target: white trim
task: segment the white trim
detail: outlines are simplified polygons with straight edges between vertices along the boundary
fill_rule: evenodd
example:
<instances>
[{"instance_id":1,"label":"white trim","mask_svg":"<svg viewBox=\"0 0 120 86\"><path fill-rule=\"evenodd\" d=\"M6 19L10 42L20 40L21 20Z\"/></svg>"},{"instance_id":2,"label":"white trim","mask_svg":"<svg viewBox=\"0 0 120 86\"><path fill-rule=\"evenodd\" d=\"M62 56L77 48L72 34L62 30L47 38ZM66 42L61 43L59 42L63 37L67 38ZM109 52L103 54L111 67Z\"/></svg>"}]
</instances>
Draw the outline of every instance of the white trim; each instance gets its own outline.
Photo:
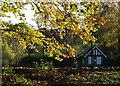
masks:
<instances>
[{"instance_id":1,"label":"white trim","mask_svg":"<svg viewBox=\"0 0 120 86\"><path fill-rule=\"evenodd\" d=\"M100 49L96 47L103 55L107 58L107 57Z\"/></svg>"},{"instance_id":2,"label":"white trim","mask_svg":"<svg viewBox=\"0 0 120 86\"><path fill-rule=\"evenodd\" d=\"M95 54L98 55L98 52L100 51L95 50Z\"/></svg>"},{"instance_id":3,"label":"white trim","mask_svg":"<svg viewBox=\"0 0 120 86\"><path fill-rule=\"evenodd\" d=\"M101 53L99 52L97 52L97 55L101 55Z\"/></svg>"},{"instance_id":4,"label":"white trim","mask_svg":"<svg viewBox=\"0 0 120 86\"><path fill-rule=\"evenodd\" d=\"M92 49L92 50L91 50L83 57L87 57L85 56L89 55L89 54L93 49L94 51L94 48L97 48L99 52L101 52L107 59L107 56L96 46L95 45Z\"/></svg>"},{"instance_id":5,"label":"white trim","mask_svg":"<svg viewBox=\"0 0 120 86\"><path fill-rule=\"evenodd\" d=\"M96 55L96 50L93 50L93 55Z\"/></svg>"}]
</instances>

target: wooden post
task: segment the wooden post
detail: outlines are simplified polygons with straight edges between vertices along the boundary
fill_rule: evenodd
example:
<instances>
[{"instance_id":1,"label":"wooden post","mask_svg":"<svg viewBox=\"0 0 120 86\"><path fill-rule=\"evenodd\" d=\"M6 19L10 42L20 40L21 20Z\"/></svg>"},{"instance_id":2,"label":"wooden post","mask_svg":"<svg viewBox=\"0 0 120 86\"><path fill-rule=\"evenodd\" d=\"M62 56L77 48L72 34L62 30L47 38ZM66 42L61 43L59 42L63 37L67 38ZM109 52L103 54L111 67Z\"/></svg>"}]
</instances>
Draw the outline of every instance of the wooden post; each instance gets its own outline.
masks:
<instances>
[{"instance_id":1,"label":"wooden post","mask_svg":"<svg viewBox=\"0 0 120 86\"><path fill-rule=\"evenodd\" d=\"M44 51L44 45L43 48L43 62L45 62Z\"/></svg>"},{"instance_id":2,"label":"wooden post","mask_svg":"<svg viewBox=\"0 0 120 86\"><path fill-rule=\"evenodd\" d=\"M93 47L93 44L91 40L90 42L90 46Z\"/></svg>"}]
</instances>

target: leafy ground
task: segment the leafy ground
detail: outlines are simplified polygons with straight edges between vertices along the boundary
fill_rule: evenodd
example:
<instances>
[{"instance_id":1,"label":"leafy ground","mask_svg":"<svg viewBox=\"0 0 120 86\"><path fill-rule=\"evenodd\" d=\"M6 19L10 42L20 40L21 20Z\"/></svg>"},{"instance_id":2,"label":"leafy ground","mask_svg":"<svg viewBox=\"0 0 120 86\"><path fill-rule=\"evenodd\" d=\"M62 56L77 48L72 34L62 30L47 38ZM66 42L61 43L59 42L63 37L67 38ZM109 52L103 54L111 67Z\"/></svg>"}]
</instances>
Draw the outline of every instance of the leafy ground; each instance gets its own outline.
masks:
<instances>
[{"instance_id":1,"label":"leafy ground","mask_svg":"<svg viewBox=\"0 0 120 86\"><path fill-rule=\"evenodd\" d=\"M2 79L3 83L2 86L90 86L98 86L102 85L107 86L113 85L116 86L120 85L120 67L104 68L96 68L92 69L87 67L83 68L70 68L72 67L66 68L54 68L42 69L38 68L20 67L5 67L7 68L3 68L3 72Z\"/></svg>"}]
</instances>

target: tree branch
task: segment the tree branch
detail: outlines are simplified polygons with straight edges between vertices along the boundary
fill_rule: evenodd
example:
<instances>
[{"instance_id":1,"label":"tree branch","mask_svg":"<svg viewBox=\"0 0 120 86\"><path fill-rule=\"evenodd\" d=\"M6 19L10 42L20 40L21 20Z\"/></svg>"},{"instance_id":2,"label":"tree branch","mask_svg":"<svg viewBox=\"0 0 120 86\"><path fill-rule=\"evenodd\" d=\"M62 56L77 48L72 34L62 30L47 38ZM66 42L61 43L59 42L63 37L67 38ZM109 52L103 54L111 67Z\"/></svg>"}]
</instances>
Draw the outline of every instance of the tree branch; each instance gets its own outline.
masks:
<instances>
[{"instance_id":1,"label":"tree branch","mask_svg":"<svg viewBox=\"0 0 120 86\"><path fill-rule=\"evenodd\" d=\"M35 2L31 0L32 2L37 8L40 13L42 13L42 12L39 7Z\"/></svg>"}]
</instances>

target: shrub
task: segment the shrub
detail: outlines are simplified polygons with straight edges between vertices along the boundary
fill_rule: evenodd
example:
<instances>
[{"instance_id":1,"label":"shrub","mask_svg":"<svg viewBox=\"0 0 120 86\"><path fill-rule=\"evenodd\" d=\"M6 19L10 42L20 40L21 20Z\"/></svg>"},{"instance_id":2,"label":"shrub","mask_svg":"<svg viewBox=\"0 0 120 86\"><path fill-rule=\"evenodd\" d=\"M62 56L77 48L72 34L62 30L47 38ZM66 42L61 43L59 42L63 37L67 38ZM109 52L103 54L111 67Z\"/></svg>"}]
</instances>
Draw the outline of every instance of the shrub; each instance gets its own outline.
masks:
<instances>
[{"instance_id":1,"label":"shrub","mask_svg":"<svg viewBox=\"0 0 120 86\"><path fill-rule=\"evenodd\" d=\"M4 45L3 47L2 45L2 60L3 64L6 64L6 62L10 63L11 61L15 59L15 54L10 48L8 45Z\"/></svg>"}]
</instances>

